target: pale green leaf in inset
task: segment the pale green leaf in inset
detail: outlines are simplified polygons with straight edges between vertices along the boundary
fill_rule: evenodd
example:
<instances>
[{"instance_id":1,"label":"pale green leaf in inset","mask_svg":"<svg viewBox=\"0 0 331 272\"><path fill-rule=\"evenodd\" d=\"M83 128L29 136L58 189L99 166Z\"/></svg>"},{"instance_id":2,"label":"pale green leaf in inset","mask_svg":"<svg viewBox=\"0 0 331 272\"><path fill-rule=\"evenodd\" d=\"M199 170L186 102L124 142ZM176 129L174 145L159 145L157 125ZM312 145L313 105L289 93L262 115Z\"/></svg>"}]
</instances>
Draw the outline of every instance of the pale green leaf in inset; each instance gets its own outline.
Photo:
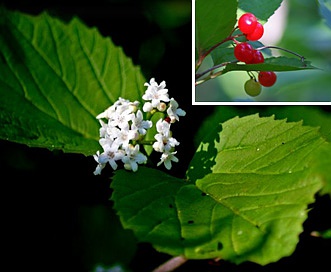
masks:
<instances>
[{"instance_id":1,"label":"pale green leaf in inset","mask_svg":"<svg viewBox=\"0 0 331 272\"><path fill-rule=\"evenodd\" d=\"M228 64L222 72L222 74L232 71L271 71L280 72L301 70L314 69L318 69L312 65L309 61L302 61L298 58L278 57L271 57L265 59L264 63L260 64L252 64L232 63Z\"/></svg>"},{"instance_id":2,"label":"pale green leaf in inset","mask_svg":"<svg viewBox=\"0 0 331 272\"><path fill-rule=\"evenodd\" d=\"M114 103L120 96L126 99L139 100L143 92L144 86L144 79L141 72L123 52L121 48L115 46L109 38L102 37L96 28L88 28L79 19L75 18L66 23L45 13L34 16L12 11L1 9L0 36L0 97L1 101L0 110L0 120L2 124L0 131L0 137L7 140L25 144L30 146L60 149L66 152L82 153L88 155L95 153L100 147L98 143L100 125L95 117Z\"/></svg>"},{"instance_id":3,"label":"pale green leaf in inset","mask_svg":"<svg viewBox=\"0 0 331 272\"><path fill-rule=\"evenodd\" d=\"M319 6L319 11L321 15L325 20L326 24L331 28L331 1L329 0L318 0Z\"/></svg>"},{"instance_id":4,"label":"pale green leaf in inset","mask_svg":"<svg viewBox=\"0 0 331 272\"><path fill-rule=\"evenodd\" d=\"M196 48L199 55L203 52L207 50L214 45L221 41L225 38L229 36L234 27L236 22L237 2L236 0L211 0L207 1L201 0L195 0L195 34Z\"/></svg>"},{"instance_id":5,"label":"pale green leaf in inset","mask_svg":"<svg viewBox=\"0 0 331 272\"><path fill-rule=\"evenodd\" d=\"M239 8L245 12L250 12L254 14L258 19L265 21L267 21L270 16L277 10L283 1L284 0L239 0Z\"/></svg>"}]
</instances>

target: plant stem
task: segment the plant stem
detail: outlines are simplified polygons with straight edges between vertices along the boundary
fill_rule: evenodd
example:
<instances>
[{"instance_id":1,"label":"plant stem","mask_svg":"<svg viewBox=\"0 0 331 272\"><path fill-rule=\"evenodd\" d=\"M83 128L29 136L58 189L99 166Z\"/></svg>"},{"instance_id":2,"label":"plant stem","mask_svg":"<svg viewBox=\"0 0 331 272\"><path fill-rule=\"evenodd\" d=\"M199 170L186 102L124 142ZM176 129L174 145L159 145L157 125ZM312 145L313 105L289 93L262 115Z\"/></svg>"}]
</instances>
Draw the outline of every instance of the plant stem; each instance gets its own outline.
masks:
<instances>
[{"instance_id":1,"label":"plant stem","mask_svg":"<svg viewBox=\"0 0 331 272\"><path fill-rule=\"evenodd\" d=\"M145 145L154 145L152 144L156 141L154 140L142 140L138 141L138 144Z\"/></svg>"},{"instance_id":2,"label":"plant stem","mask_svg":"<svg viewBox=\"0 0 331 272\"><path fill-rule=\"evenodd\" d=\"M212 78L214 78L222 74L222 71L216 72L218 73L213 73L214 70L221 67L225 66L232 63L236 63L238 62L236 59L235 61L225 62L214 66L198 74L196 74L195 79L196 79L195 86L196 86ZM197 81L197 79L198 79L204 75L208 73L209 72L210 72L209 76L201 80Z\"/></svg>"},{"instance_id":3,"label":"plant stem","mask_svg":"<svg viewBox=\"0 0 331 272\"><path fill-rule=\"evenodd\" d=\"M286 49L276 46L262 46L264 47L260 47L255 50L262 50L268 48L283 50L284 51L294 55L300 58L303 63L305 59L305 57L297 53L290 50Z\"/></svg>"},{"instance_id":4,"label":"plant stem","mask_svg":"<svg viewBox=\"0 0 331 272\"><path fill-rule=\"evenodd\" d=\"M153 270L152 272L169 272L173 271L180 266L185 263L188 259L182 256L177 256L170 259Z\"/></svg>"},{"instance_id":5,"label":"plant stem","mask_svg":"<svg viewBox=\"0 0 331 272\"><path fill-rule=\"evenodd\" d=\"M196 74L195 78L197 79L209 72L211 72L216 69L227 65L231 63L234 63L239 62L237 60L235 61L225 62L214 66L198 74Z\"/></svg>"}]
</instances>

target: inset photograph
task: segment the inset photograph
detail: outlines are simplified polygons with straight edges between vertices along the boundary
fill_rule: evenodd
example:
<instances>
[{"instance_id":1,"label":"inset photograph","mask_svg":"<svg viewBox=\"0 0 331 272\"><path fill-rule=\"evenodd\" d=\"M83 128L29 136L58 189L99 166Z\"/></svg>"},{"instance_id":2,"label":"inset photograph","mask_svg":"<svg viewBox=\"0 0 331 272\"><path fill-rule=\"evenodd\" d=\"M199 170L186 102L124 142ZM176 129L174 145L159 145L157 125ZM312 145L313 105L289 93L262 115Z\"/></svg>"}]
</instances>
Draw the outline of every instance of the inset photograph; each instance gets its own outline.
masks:
<instances>
[{"instance_id":1,"label":"inset photograph","mask_svg":"<svg viewBox=\"0 0 331 272\"><path fill-rule=\"evenodd\" d=\"M214 0L208 1L196 0L194 8L195 15L193 29L194 35L193 50L192 105L207 104L221 105L226 104L295 104L330 104L331 98L331 10L325 1L301 1L291 0L255 1Z\"/></svg>"}]
</instances>

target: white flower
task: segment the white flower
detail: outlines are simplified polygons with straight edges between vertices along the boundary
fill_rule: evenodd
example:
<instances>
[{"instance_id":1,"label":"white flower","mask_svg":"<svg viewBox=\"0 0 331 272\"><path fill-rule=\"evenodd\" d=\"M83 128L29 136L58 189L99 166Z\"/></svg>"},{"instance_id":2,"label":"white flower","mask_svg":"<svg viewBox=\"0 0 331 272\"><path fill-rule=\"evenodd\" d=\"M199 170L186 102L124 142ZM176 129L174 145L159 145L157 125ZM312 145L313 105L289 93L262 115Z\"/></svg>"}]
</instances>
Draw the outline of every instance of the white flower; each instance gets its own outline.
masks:
<instances>
[{"instance_id":1,"label":"white flower","mask_svg":"<svg viewBox=\"0 0 331 272\"><path fill-rule=\"evenodd\" d=\"M139 146L138 144L134 146L132 145L128 145L125 150L125 155L122 159L122 161L124 164L125 169L134 171L135 172L136 172L138 168L138 164L146 163L147 159L148 158L139 151Z\"/></svg>"},{"instance_id":2,"label":"white flower","mask_svg":"<svg viewBox=\"0 0 331 272\"><path fill-rule=\"evenodd\" d=\"M135 112L137 107L138 107L139 103L138 101L131 102L128 100L124 99L120 97L113 105L108 108L103 112L96 116L98 117L95 118L100 119L104 118L108 119L112 119L114 117L114 113L117 111L119 113L123 112L125 110L129 110L129 113L134 112Z\"/></svg>"},{"instance_id":3,"label":"white flower","mask_svg":"<svg viewBox=\"0 0 331 272\"><path fill-rule=\"evenodd\" d=\"M156 134L154 137L157 141L153 143L153 149L158 152L162 152L171 150L171 149L180 144L175 138L171 137L165 137L164 135L160 134Z\"/></svg>"},{"instance_id":4,"label":"white flower","mask_svg":"<svg viewBox=\"0 0 331 272\"><path fill-rule=\"evenodd\" d=\"M99 119L99 122L101 126L99 130L100 139L101 138L106 137L107 133L107 130L108 126L103 120Z\"/></svg>"},{"instance_id":5,"label":"white flower","mask_svg":"<svg viewBox=\"0 0 331 272\"><path fill-rule=\"evenodd\" d=\"M120 132L120 129L116 127L111 126L108 122L108 124L106 129L106 133L104 137L104 138L112 140L112 141L117 138Z\"/></svg>"},{"instance_id":6,"label":"white flower","mask_svg":"<svg viewBox=\"0 0 331 272\"><path fill-rule=\"evenodd\" d=\"M129 107L131 108L132 112L134 112L136 108L139 104L139 102L137 101L132 102L126 99L124 99L120 97L114 104L114 106L118 108L118 107L122 106Z\"/></svg>"},{"instance_id":7,"label":"white flower","mask_svg":"<svg viewBox=\"0 0 331 272\"><path fill-rule=\"evenodd\" d=\"M105 147L113 145L113 147L115 147L114 140L110 138L101 138L99 139L99 143L102 147L105 146Z\"/></svg>"},{"instance_id":8,"label":"white flower","mask_svg":"<svg viewBox=\"0 0 331 272\"><path fill-rule=\"evenodd\" d=\"M179 161L177 157L174 155L178 152L176 151L174 152L166 152L161 155L160 163L159 161L157 165L158 166L162 164L163 162L165 166L166 168L166 169L170 170L172 166L172 161L177 162Z\"/></svg>"},{"instance_id":9,"label":"white flower","mask_svg":"<svg viewBox=\"0 0 331 272\"><path fill-rule=\"evenodd\" d=\"M170 123L167 122L167 121L160 119L159 119L156 124L156 128L158 133L163 135L165 137L169 137L170 135Z\"/></svg>"},{"instance_id":10,"label":"white flower","mask_svg":"<svg viewBox=\"0 0 331 272\"><path fill-rule=\"evenodd\" d=\"M129 126L122 128L119 132L116 139L113 141L119 146L121 146L126 147L129 143L129 141L136 138L136 132L134 130L130 130L129 127Z\"/></svg>"},{"instance_id":11,"label":"white flower","mask_svg":"<svg viewBox=\"0 0 331 272\"><path fill-rule=\"evenodd\" d=\"M175 138L171 137L167 139L165 146L165 150L168 151L175 147L176 146L180 144Z\"/></svg>"},{"instance_id":12,"label":"white flower","mask_svg":"<svg viewBox=\"0 0 331 272\"><path fill-rule=\"evenodd\" d=\"M157 83L156 83L154 78L153 77L150 81L150 83L145 83L144 86L148 86L147 90L146 90L144 96L143 94L142 98L147 101L151 101L153 108L157 108L160 103L160 101L169 102L168 89L164 88L166 87L165 81L162 81L159 86Z\"/></svg>"},{"instance_id":13,"label":"white flower","mask_svg":"<svg viewBox=\"0 0 331 272\"><path fill-rule=\"evenodd\" d=\"M117 168L117 164L116 161L121 159L125 155L124 154L123 150L119 150L117 146L115 145L104 144L103 146L104 152L100 154L99 150L95 156L94 154L94 158L98 164L98 165L95 171L95 174L100 174L101 171L104 167L106 163L109 163L114 170L118 169Z\"/></svg>"},{"instance_id":14,"label":"white flower","mask_svg":"<svg viewBox=\"0 0 331 272\"><path fill-rule=\"evenodd\" d=\"M115 111L116 110L116 106L114 105L112 105L103 112L96 116L98 117L95 118L100 119L105 118L109 119Z\"/></svg>"},{"instance_id":15,"label":"white flower","mask_svg":"<svg viewBox=\"0 0 331 272\"><path fill-rule=\"evenodd\" d=\"M179 116L185 116L186 114L186 112L180 108L177 107L179 106L177 102L174 98L171 98L170 101L169 106L167 110L167 114L168 114L171 120L171 123L174 123L176 120L179 121Z\"/></svg>"},{"instance_id":16,"label":"white flower","mask_svg":"<svg viewBox=\"0 0 331 272\"><path fill-rule=\"evenodd\" d=\"M164 151L164 147L163 138L161 134L158 134L153 137L157 140L157 141L153 143L152 147L153 147L154 150L158 152L162 152Z\"/></svg>"},{"instance_id":17,"label":"white flower","mask_svg":"<svg viewBox=\"0 0 331 272\"><path fill-rule=\"evenodd\" d=\"M128 126L128 123L133 120L134 116L134 115L132 112L131 114L132 110L129 106L120 106L112 115L109 124L110 126L115 127L117 126L122 129Z\"/></svg>"},{"instance_id":18,"label":"white flower","mask_svg":"<svg viewBox=\"0 0 331 272\"><path fill-rule=\"evenodd\" d=\"M94 172L92 173L95 175L100 175L103 168L105 167L106 163L99 163L99 159L98 159L100 155L100 153L98 150L95 156L94 154L93 156L95 160L98 164Z\"/></svg>"},{"instance_id":19,"label":"white flower","mask_svg":"<svg viewBox=\"0 0 331 272\"><path fill-rule=\"evenodd\" d=\"M137 130L140 135L145 135L147 131L146 130L152 127L152 122L148 120L148 121L143 120L143 115L141 111L139 109L136 113L136 116L133 118L132 123L131 129L133 130Z\"/></svg>"}]
</instances>

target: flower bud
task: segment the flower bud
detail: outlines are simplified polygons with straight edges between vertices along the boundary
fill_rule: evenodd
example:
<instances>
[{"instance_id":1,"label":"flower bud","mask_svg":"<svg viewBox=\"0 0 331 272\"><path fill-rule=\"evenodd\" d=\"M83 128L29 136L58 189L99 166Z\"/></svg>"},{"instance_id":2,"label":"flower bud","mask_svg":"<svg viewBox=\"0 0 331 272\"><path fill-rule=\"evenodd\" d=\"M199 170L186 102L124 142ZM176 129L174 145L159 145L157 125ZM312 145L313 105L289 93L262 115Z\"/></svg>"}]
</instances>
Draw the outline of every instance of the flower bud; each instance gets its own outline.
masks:
<instances>
[{"instance_id":1,"label":"flower bud","mask_svg":"<svg viewBox=\"0 0 331 272\"><path fill-rule=\"evenodd\" d=\"M165 111L167 107L167 106L164 102L160 102L157 106L157 109L161 112Z\"/></svg>"}]
</instances>

